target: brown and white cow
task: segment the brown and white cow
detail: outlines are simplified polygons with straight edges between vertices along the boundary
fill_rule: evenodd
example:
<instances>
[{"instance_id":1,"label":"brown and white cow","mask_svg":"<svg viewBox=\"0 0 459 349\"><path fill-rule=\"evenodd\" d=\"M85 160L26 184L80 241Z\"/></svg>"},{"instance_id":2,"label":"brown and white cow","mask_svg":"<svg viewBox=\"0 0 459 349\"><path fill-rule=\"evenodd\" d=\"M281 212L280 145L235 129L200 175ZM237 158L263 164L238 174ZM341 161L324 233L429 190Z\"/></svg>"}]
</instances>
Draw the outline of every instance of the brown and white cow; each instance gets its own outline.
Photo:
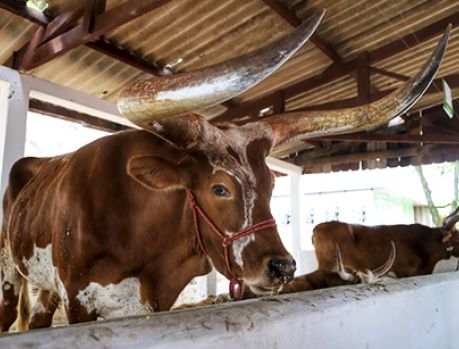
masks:
<instances>
[{"instance_id":1,"label":"brown and white cow","mask_svg":"<svg viewBox=\"0 0 459 349\"><path fill-rule=\"evenodd\" d=\"M349 224L335 221L318 224L313 231L313 241L319 268L335 268L334 251L336 244L340 246L347 266L356 269L364 267L374 268L383 261L392 241L396 244L397 257L391 271L397 277L405 277L419 275L431 274L439 261L448 259L452 256L459 257L459 232L454 226L459 220L459 207L454 212L444 219L442 228L431 228L420 224L367 226L355 224Z\"/></svg>"},{"instance_id":2,"label":"brown and white cow","mask_svg":"<svg viewBox=\"0 0 459 349\"><path fill-rule=\"evenodd\" d=\"M60 300L64 302L70 323L170 309L180 291L193 277L207 273L214 267L241 288L244 282L256 295L274 291L293 278L295 263L280 241L269 207L273 178L264 160L273 148L291 140L372 128L381 125L410 108L428 87L438 69L447 44L449 28L445 33L431 57L419 73L390 95L363 107L329 112L298 112L271 116L247 125L214 125L192 113L233 97L265 78L289 58L310 36L324 15L320 12L281 40L251 53L195 72L136 82L126 88L119 100L119 108L125 116L145 130L124 132L100 139L70 154L46 159L27 158L19 161L13 166L4 200L4 222L0 250L3 297L0 304L0 327L5 332L17 316L16 308L21 286L29 282L42 290L29 323L30 328L49 326L55 306Z\"/></svg>"}]
</instances>

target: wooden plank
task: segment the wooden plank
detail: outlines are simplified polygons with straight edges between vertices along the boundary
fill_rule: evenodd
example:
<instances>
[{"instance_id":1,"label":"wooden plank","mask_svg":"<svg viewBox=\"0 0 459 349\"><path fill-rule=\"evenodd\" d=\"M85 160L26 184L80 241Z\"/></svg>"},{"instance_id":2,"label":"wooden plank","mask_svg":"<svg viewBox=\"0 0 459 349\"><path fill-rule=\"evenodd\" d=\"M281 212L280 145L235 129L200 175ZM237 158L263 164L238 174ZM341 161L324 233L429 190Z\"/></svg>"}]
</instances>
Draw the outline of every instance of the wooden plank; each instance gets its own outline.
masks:
<instances>
[{"instance_id":1,"label":"wooden plank","mask_svg":"<svg viewBox=\"0 0 459 349\"><path fill-rule=\"evenodd\" d=\"M79 8L74 11L68 12L58 16L53 19L49 23L46 27L45 36L44 34L43 43L63 33L67 30L74 25L75 21L82 16L83 12L83 8Z\"/></svg>"},{"instance_id":2,"label":"wooden plank","mask_svg":"<svg viewBox=\"0 0 459 349\"><path fill-rule=\"evenodd\" d=\"M169 74L168 70L157 66L154 62L150 62L131 53L115 45L109 41L100 39L93 42L86 43L85 45L89 47L113 58L137 68L148 73L158 76ZM45 27L51 22L53 18L38 11L29 8L19 1L9 0L2 0L0 3L0 8L1 8L28 20ZM11 66L12 62L11 58L2 64L6 66Z\"/></svg>"},{"instance_id":3,"label":"wooden plank","mask_svg":"<svg viewBox=\"0 0 459 349\"><path fill-rule=\"evenodd\" d=\"M33 63L23 67L27 69L35 68L75 48L83 44L97 40L103 35L112 30L165 4L172 0L145 0L140 2L136 0L130 0L110 10L95 16L91 32L87 32L85 26L85 22L54 38L46 43L40 46L35 51Z\"/></svg>"},{"instance_id":4,"label":"wooden plank","mask_svg":"<svg viewBox=\"0 0 459 349\"><path fill-rule=\"evenodd\" d=\"M88 127L111 133L130 129L129 127L113 122L76 111L60 106L42 101L37 99L29 99L29 110L37 113L46 115L77 123L82 125Z\"/></svg>"}]
</instances>

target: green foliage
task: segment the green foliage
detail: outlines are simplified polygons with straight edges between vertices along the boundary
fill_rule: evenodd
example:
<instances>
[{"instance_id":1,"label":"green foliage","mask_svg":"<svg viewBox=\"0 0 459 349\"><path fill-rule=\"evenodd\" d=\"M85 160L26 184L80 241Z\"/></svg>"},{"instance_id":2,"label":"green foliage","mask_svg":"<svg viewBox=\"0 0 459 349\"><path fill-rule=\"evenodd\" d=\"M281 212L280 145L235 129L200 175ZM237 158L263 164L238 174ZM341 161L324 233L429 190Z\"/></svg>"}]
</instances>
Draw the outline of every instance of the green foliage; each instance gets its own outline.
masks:
<instances>
[{"instance_id":1,"label":"green foliage","mask_svg":"<svg viewBox=\"0 0 459 349\"><path fill-rule=\"evenodd\" d=\"M439 212L438 208L450 207L450 211L455 210L459 205L459 161L456 161L452 163L445 163L437 165L437 168L440 172L440 176L444 174L449 173L453 175L453 187L452 189L453 197L452 201L442 206L438 206L434 204L432 197L432 193L429 185L423 170L423 166L415 166L415 169L420 179L429 209L432 219L434 225L438 227L442 225L442 221ZM438 177L435 179L438 180Z\"/></svg>"}]
</instances>

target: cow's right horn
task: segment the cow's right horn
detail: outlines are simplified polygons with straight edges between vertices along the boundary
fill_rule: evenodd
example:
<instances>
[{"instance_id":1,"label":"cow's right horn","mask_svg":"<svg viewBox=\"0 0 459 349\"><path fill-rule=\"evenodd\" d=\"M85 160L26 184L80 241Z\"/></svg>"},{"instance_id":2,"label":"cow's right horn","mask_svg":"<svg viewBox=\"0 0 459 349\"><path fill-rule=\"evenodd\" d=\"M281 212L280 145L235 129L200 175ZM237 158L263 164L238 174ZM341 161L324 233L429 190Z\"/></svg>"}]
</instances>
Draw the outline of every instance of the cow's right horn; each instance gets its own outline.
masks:
<instances>
[{"instance_id":1,"label":"cow's right horn","mask_svg":"<svg viewBox=\"0 0 459 349\"><path fill-rule=\"evenodd\" d=\"M118 107L121 113L131 121L143 128L150 130L150 123L159 118L182 115L212 106L234 97L245 91L270 75L289 59L311 36L324 16L325 10L315 13L292 32L280 39L264 47L236 58L204 68L198 71L147 80L136 81L123 90L118 101Z\"/></svg>"},{"instance_id":2,"label":"cow's right horn","mask_svg":"<svg viewBox=\"0 0 459 349\"><path fill-rule=\"evenodd\" d=\"M454 211L447 216L443 221L443 228L446 229L451 229L458 221L459 223L459 207L457 207Z\"/></svg>"},{"instance_id":3,"label":"cow's right horn","mask_svg":"<svg viewBox=\"0 0 459 349\"><path fill-rule=\"evenodd\" d=\"M271 126L274 138L273 147L292 141L308 139L326 135L348 133L372 129L386 123L392 118L402 114L410 109L428 88L438 70L446 49L451 26L449 24L431 56L417 74L403 84L397 89L388 95L374 102L359 107L324 111L293 111L267 117L261 121Z\"/></svg>"},{"instance_id":4,"label":"cow's right horn","mask_svg":"<svg viewBox=\"0 0 459 349\"><path fill-rule=\"evenodd\" d=\"M371 271L375 279L377 279L383 276L389 272L393 265L395 261L396 257L396 247L394 241L391 241L391 248L389 257L385 263L379 267Z\"/></svg>"}]
</instances>

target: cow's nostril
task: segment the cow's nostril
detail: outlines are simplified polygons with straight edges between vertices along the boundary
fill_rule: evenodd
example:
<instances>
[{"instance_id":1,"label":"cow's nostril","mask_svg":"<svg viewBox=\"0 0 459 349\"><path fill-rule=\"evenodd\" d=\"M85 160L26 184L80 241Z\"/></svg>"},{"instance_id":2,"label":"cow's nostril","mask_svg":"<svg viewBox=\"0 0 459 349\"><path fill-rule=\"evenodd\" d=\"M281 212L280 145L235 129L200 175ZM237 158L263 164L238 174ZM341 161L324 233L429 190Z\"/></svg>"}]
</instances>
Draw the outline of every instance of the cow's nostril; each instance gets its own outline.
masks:
<instances>
[{"instance_id":1,"label":"cow's nostril","mask_svg":"<svg viewBox=\"0 0 459 349\"><path fill-rule=\"evenodd\" d=\"M272 277L283 279L290 281L296 269L296 263L294 259L271 259L268 263L268 267L271 278Z\"/></svg>"}]
</instances>

